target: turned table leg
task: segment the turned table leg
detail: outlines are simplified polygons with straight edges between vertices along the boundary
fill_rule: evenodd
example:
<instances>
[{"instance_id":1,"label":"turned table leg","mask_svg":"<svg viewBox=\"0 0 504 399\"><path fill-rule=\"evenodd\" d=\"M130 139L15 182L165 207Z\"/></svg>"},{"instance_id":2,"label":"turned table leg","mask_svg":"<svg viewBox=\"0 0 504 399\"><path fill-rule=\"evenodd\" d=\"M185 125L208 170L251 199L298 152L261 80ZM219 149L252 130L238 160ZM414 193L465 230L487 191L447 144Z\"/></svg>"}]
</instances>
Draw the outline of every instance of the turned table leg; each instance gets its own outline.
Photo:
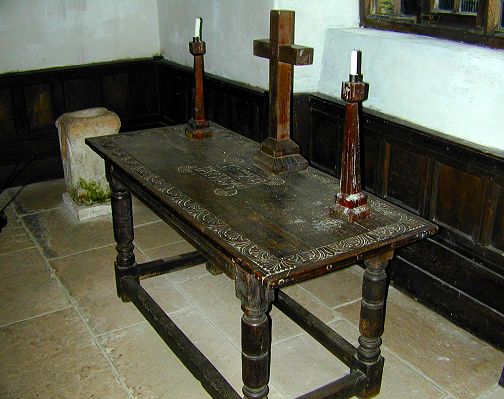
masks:
<instances>
[{"instance_id":1,"label":"turned table leg","mask_svg":"<svg viewBox=\"0 0 504 399\"><path fill-rule=\"evenodd\" d=\"M136 266L135 257L133 252L134 248L133 242L134 234L133 229L132 208L131 195L124 185L110 172L107 175L111 190L111 203L113 223L114 236L116 243L117 256L114 263L117 293L120 298L125 302L130 301L123 292L121 286L121 279L126 276L136 276Z\"/></svg>"},{"instance_id":2,"label":"turned table leg","mask_svg":"<svg viewBox=\"0 0 504 399\"><path fill-rule=\"evenodd\" d=\"M359 345L357 352L357 367L363 371L368 376L368 383L364 392L359 396L361 399L374 397L379 393L380 389L383 370L384 359L380 355L381 337L384 327L385 307L385 303L387 288L387 276L385 272L386 266L393 255L393 251L369 259L364 262L366 267L363 279L361 308L359 330L360 330Z\"/></svg>"},{"instance_id":3,"label":"turned table leg","mask_svg":"<svg viewBox=\"0 0 504 399\"><path fill-rule=\"evenodd\" d=\"M236 295L240 299L244 313L242 317L241 324L242 366L242 378L244 385L242 390L245 399L258 399L267 398L269 390L268 386L270 370L270 354L271 338L270 321L267 313L273 298L274 292L267 289L251 275L247 274L240 270L238 270L235 277Z\"/></svg>"}]
</instances>

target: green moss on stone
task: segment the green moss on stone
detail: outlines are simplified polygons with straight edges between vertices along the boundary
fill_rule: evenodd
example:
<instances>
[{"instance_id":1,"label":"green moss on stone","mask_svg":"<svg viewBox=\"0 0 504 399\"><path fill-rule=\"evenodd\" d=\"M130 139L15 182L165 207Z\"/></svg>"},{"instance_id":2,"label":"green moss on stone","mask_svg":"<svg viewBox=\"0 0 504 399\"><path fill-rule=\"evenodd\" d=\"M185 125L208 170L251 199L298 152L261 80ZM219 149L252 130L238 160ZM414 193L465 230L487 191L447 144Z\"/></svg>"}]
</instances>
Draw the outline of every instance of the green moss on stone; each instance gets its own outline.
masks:
<instances>
[{"instance_id":1,"label":"green moss on stone","mask_svg":"<svg viewBox=\"0 0 504 399\"><path fill-rule=\"evenodd\" d=\"M81 178L79 181L79 188L74 188L69 191L71 198L79 205L91 205L97 203L107 203L110 199L111 193L110 189L105 189L96 182L94 181L87 181Z\"/></svg>"}]
</instances>

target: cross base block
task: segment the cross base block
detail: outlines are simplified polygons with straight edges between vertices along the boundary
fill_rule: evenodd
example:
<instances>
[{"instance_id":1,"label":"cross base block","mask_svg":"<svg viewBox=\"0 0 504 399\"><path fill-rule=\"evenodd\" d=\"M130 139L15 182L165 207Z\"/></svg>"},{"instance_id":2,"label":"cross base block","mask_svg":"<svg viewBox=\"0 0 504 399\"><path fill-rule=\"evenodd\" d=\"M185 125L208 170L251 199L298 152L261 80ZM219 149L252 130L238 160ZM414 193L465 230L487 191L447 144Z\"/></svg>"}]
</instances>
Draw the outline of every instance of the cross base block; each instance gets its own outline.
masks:
<instances>
[{"instance_id":1,"label":"cross base block","mask_svg":"<svg viewBox=\"0 0 504 399\"><path fill-rule=\"evenodd\" d=\"M269 137L261 143L260 152L254 155L254 161L261 167L275 174L304 170L308 165L308 161L299 154L299 146L289 138L281 140L277 140L273 138Z\"/></svg>"},{"instance_id":2,"label":"cross base block","mask_svg":"<svg viewBox=\"0 0 504 399\"><path fill-rule=\"evenodd\" d=\"M186 136L192 140L198 140L214 136L213 135L213 129L209 125L208 121L204 120L205 121L199 121L192 119L188 121L188 125L185 130Z\"/></svg>"},{"instance_id":3,"label":"cross base block","mask_svg":"<svg viewBox=\"0 0 504 399\"><path fill-rule=\"evenodd\" d=\"M261 151L270 156L275 157L279 157L289 155L299 154L299 146L293 141L289 138L278 140L271 137L269 137L261 143Z\"/></svg>"}]
</instances>

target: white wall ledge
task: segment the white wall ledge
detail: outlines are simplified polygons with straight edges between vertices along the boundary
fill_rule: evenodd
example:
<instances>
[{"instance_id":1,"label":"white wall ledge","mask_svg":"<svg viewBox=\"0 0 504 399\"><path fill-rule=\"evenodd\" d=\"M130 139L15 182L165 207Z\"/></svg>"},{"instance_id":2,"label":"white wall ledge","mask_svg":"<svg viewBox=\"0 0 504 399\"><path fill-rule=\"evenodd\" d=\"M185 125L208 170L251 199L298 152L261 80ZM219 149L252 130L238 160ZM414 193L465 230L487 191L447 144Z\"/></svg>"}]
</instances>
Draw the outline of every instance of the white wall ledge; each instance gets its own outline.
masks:
<instances>
[{"instance_id":1,"label":"white wall ledge","mask_svg":"<svg viewBox=\"0 0 504 399\"><path fill-rule=\"evenodd\" d=\"M504 51L416 35L360 28L346 29L335 28L327 30L319 89L322 94L339 97L341 81L348 79L350 53L355 47L363 51L363 79L370 84L369 99L365 102L366 107L484 146L504 149L504 113L501 108L504 97Z\"/></svg>"}]
</instances>

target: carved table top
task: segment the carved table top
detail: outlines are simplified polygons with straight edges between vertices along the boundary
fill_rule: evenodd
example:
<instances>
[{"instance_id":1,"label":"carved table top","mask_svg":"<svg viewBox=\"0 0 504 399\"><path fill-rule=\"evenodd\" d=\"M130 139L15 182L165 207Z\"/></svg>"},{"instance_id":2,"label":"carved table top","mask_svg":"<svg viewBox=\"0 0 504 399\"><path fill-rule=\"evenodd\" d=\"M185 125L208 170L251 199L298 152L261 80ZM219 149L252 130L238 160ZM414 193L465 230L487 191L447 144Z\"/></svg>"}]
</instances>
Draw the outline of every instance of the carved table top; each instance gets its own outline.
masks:
<instances>
[{"instance_id":1,"label":"carved table top","mask_svg":"<svg viewBox=\"0 0 504 399\"><path fill-rule=\"evenodd\" d=\"M158 199L166 208L193 227L195 234L201 234L234 262L252 273L269 288L275 288L331 271L417 240L435 233L438 228L433 224L371 195L368 200L372 213L370 217L352 224L329 213L339 188L339 180L310 167L304 171L274 176L253 165L252 157L259 149L259 144L242 136L213 124L215 129L213 137L191 142L184 134L185 125L166 127L110 136L92 138L85 140L97 153L131 179L141 184L146 193Z\"/></svg>"}]
</instances>

